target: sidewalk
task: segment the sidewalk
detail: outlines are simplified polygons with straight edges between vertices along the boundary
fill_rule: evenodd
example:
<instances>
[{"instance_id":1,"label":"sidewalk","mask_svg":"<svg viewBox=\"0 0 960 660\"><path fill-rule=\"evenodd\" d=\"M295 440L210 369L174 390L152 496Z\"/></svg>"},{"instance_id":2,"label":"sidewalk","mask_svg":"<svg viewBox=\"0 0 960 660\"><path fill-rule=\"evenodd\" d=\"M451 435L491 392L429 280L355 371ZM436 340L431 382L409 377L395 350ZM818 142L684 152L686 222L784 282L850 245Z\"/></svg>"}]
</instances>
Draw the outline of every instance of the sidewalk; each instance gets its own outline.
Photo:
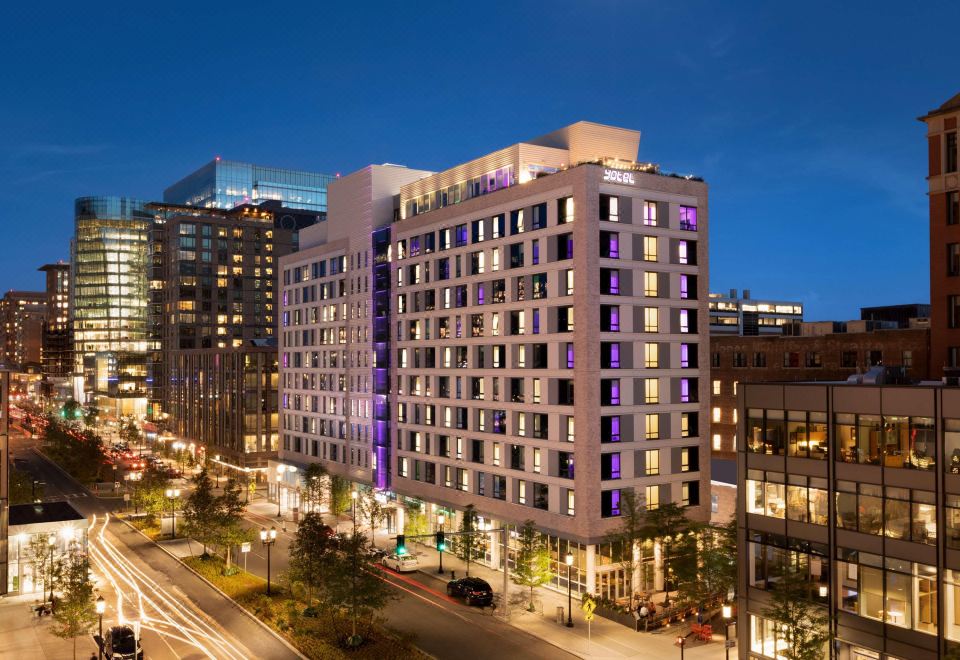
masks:
<instances>
[{"instance_id":1,"label":"sidewalk","mask_svg":"<svg viewBox=\"0 0 960 660\"><path fill-rule=\"evenodd\" d=\"M0 658L38 658L56 660L73 657L73 642L54 636L50 631L54 618L48 615L40 619L30 610L38 596L34 594L19 596L11 596L0 599ZM97 653L97 647L90 635L85 635L77 638L77 658L84 660Z\"/></svg>"},{"instance_id":2,"label":"sidewalk","mask_svg":"<svg viewBox=\"0 0 960 660\"><path fill-rule=\"evenodd\" d=\"M622 658L662 660L680 654L676 642L677 635L689 633L689 622L662 628L650 633L637 632L596 615L588 629L578 598L573 598L573 629L555 621L556 608L563 607L564 621L567 614L567 595L543 588L534 589L534 599L538 609L532 613L527 611L528 589L510 582L510 615L509 624L577 656L590 659L617 659ZM466 576L466 564L451 553L444 553L443 562L445 575L437 575L439 556L433 548L416 543L410 543L407 550L419 558L421 572L437 580L439 586L445 585L452 569L458 577ZM686 638L684 657L693 660L721 659L725 657L723 630L709 643L698 641L691 635ZM503 573L473 562L470 566L470 575L485 579L498 595L502 589ZM389 547L384 537L382 547ZM731 655L736 656L736 650L731 648Z\"/></svg>"}]
</instances>

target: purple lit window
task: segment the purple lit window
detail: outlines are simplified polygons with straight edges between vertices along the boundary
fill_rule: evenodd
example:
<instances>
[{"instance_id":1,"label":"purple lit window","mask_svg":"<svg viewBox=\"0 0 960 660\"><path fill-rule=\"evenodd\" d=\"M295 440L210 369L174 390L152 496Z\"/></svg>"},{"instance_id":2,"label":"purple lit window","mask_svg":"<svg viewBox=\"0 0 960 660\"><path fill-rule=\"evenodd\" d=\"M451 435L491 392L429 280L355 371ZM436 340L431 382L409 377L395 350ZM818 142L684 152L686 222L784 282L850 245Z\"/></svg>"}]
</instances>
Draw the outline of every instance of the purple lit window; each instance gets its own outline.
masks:
<instances>
[{"instance_id":1,"label":"purple lit window","mask_svg":"<svg viewBox=\"0 0 960 660\"><path fill-rule=\"evenodd\" d=\"M681 264L689 264L688 245L687 241L682 240L678 242L678 262Z\"/></svg>"},{"instance_id":2,"label":"purple lit window","mask_svg":"<svg viewBox=\"0 0 960 660\"><path fill-rule=\"evenodd\" d=\"M619 343L612 343L610 346L610 368L620 368L620 347Z\"/></svg>"},{"instance_id":3,"label":"purple lit window","mask_svg":"<svg viewBox=\"0 0 960 660\"><path fill-rule=\"evenodd\" d=\"M611 491L610 504L610 515L615 516L620 516L620 490L615 490Z\"/></svg>"},{"instance_id":4,"label":"purple lit window","mask_svg":"<svg viewBox=\"0 0 960 660\"><path fill-rule=\"evenodd\" d=\"M620 442L620 416L615 416L610 418L610 442Z\"/></svg>"},{"instance_id":5,"label":"purple lit window","mask_svg":"<svg viewBox=\"0 0 960 660\"><path fill-rule=\"evenodd\" d=\"M539 334L540 326L540 310L538 309L533 310L532 323L532 334Z\"/></svg>"},{"instance_id":6,"label":"purple lit window","mask_svg":"<svg viewBox=\"0 0 960 660\"><path fill-rule=\"evenodd\" d=\"M619 332L620 328L619 321L619 306L615 306L610 308L610 331Z\"/></svg>"},{"instance_id":7,"label":"purple lit window","mask_svg":"<svg viewBox=\"0 0 960 660\"><path fill-rule=\"evenodd\" d=\"M689 310L682 309L678 311L679 313L680 333L690 333L689 318Z\"/></svg>"},{"instance_id":8,"label":"purple lit window","mask_svg":"<svg viewBox=\"0 0 960 660\"><path fill-rule=\"evenodd\" d=\"M506 412L502 410L496 410L493 414L493 433L503 434L506 430Z\"/></svg>"},{"instance_id":9,"label":"purple lit window","mask_svg":"<svg viewBox=\"0 0 960 660\"><path fill-rule=\"evenodd\" d=\"M688 276L681 273L680 278L680 299L686 299L689 297L688 284Z\"/></svg>"},{"instance_id":10,"label":"purple lit window","mask_svg":"<svg viewBox=\"0 0 960 660\"><path fill-rule=\"evenodd\" d=\"M619 270L610 270L609 285L611 295L612 294L620 294L619 285Z\"/></svg>"},{"instance_id":11,"label":"purple lit window","mask_svg":"<svg viewBox=\"0 0 960 660\"><path fill-rule=\"evenodd\" d=\"M414 237L410 239L410 248L409 253L411 257L419 255L420 251L420 237Z\"/></svg>"},{"instance_id":12,"label":"purple lit window","mask_svg":"<svg viewBox=\"0 0 960 660\"><path fill-rule=\"evenodd\" d=\"M283 295L283 305L286 306L289 304L289 291L284 290Z\"/></svg>"},{"instance_id":13,"label":"purple lit window","mask_svg":"<svg viewBox=\"0 0 960 660\"><path fill-rule=\"evenodd\" d=\"M619 379L615 379L611 381L610 392L610 405L620 405L620 383Z\"/></svg>"},{"instance_id":14,"label":"purple lit window","mask_svg":"<svg viewBox=\"0 0 960 660\"><path fill-rule=\"evenodd\" d=\"M477 305L483 305L485 301L485 288L483 283L477 285Z\"/></svg>"},{"instance_id":15,"label":"purple lit window","mask_svg":"<svg viewBox=\"0 0 960 660\"><path fill-rule=\"evenodd\" d=\"M688 368L690 363L689 358L689 344L680 344L680 364L682 368Z\"/></svg>"},{"instance_id":16,"label":"purple lit window","mask_svg":"<svg viewBox=\"0 0 960 660\"><path fill-rule=\"evenodd\" d=\"M608 256L611 258L619 258L619 241L618 234L612 232L610 235L608 247Z\"/></svg>"},{"instance_id":17,"label":"purple lit window","mask_svg":"<svg viewBox=\"0 0 960 660\"><path fill-rule=\"evenodd\" d=\"M568 341L566 349L567 363L567 368L571 369L574 368L574 344Z\"/></svg>"},{"instance_id":18,"label":"purple lit window","mask_svg":"<svg viewBox=\"0 0 960 660\"><path fill-rule=\"evenodd\" d=\"M620 462L620 458L621 458L619 453L610 454L610 479L620 479L621 475Z\"/></svg>"},{"instance_id":19,"label":"purple lit window","mask_svg":"<svg viewBox=\"0 0 960 660\"><path fill-rule=\"evenodd\" d=\"M288 393L284 393L283 398L283 408L285 409L289 409L289 395Z\"/></svg>"},{"instance_id":20,"label":"purple lit window","mask_svg":"<svg viewBox=\"0 0 960 660\"><path fill-rule=\"evenodd\" d=\"M696 207L680 206L680 229L692 231L697 231L697 211Z\"/></svg>"},{"instance_id":21,"label":"purple lit window","mask_svg":"<svg viewBox=\"0 0 960 660\"><path fill-rule=\"evenodd\" d=\"M690 383L689 379L685 378L680 378L680 396L681 402L691 402L690 393Z\"/></svg>"},{"instance_id":22,"label":"purple lit window","mask_svg":"<svg viewBox=\"0 0 960 660\"><path fill-rule=\"evenodd\" d=\"M539 263L539 240L534 240L532 243L532 263L535 265Z\"/></svg>"},{"instance_id":23,"label":"purple lit window","mask_svg":"<svg viewBox=\"0 0 960 660\"><path fill-rule=\"evenodd\" d=\"M283 358L283 367L285 368L289 368L289 353L285 352L284 351Z\"/></svg>"}]
</instances>

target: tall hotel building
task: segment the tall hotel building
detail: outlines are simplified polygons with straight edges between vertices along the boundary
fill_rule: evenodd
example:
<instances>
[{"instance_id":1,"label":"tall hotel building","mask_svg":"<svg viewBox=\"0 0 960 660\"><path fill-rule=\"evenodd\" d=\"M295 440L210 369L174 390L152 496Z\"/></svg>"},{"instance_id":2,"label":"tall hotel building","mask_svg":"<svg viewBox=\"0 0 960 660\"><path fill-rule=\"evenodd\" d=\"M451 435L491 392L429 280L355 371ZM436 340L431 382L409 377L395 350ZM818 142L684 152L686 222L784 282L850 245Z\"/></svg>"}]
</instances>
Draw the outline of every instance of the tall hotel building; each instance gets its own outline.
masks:
<instances>
[{"instance_id":1,"label":"tall hotel building","mask_svg":"<svg viewBox=\"0 0 960 660\"><path fill-rule=\"evenodd\" d=\"M629 488L648 509L669 501L687 505L691 517L705 520L709 470L707 458L708 357L707 264L707 185L696 178L662 175L655 165L635 163L640 136L636 131L581 122L436 174L375 165L331 184L328 223L301 233L304 250L281 260L283 305L281 313L282 462L300 466L316 460L358 482L372 485L395 503L388 527L400 532L407 506L425 510L432 531L436 512L444 511L453 530L460 512L472 503L487 524L516 524L531 519L549 536L555 562L573 552L572 588L613 597L626 593L625 576L604 536L617 527L623 495ZM663 586L652 546L641 548L645 566L635 577L642 589ZM299 471L275 473L272 495L292 505ZM492 543L485 548L486 562L499 567L503 550Z\"/></svg>"}]
</instances>

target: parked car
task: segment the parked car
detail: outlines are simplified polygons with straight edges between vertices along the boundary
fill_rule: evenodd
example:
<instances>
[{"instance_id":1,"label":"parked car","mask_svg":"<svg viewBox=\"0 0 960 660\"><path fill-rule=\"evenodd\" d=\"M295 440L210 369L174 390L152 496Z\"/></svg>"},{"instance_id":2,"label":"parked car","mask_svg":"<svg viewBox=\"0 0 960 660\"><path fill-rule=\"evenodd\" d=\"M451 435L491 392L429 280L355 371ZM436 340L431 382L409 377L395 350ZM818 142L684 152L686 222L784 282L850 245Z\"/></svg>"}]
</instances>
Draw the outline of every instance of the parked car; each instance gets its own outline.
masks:
<instances>
[{"instance_id":1,"label":"parked car","mask_svg":"<svg viewBox=\"0 0 960 660\"><path fill-rule=\"evenodd\" d=\"M381 563L386 567L401 573L406 572L413 572L419 569L419 561L415 556L408 554L399 555L394 553L385 556L381 559Z\"/></svg>"},{"instance_id":2,"label":"parked car","mask_svg":"<svg viewBox=\"0 0 960 660\"><path fill-rule=\"evenodd\" d=\"M493 592L491 587L485 580L474 577L466 577L450 581L447 585L447 592L448 596L462 597L468 606L476 605L485 606L491 605L493 601Z\"/></svg>"},{"instance_id":3,"label":"parked car","mask_svg":"<svg viewBox=\"0 0 960 660\"><path fill-rule=\"evenodd\" d=\"M143 650L135 636L134 630L128 626L114 626L107 631L103 643L104 656L109 660L143 660Z\"/></svg>"}]
</instances>

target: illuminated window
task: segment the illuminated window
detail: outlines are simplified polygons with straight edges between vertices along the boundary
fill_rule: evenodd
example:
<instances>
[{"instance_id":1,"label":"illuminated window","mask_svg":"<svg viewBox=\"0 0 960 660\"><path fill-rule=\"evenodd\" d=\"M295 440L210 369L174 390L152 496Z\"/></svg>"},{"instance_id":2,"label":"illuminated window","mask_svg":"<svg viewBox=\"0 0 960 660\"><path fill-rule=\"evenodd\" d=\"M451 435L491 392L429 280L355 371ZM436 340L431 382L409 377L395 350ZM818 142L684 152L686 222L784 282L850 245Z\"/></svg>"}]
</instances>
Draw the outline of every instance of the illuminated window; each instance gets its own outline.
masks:
<instances>
[{"instance_id":1,"label":"illuminated window","mask_svg":"<svg viewBox=\"0 0 960 660\"><path fill-rule=\"evenodd\" d=\"M649 414L645 416L645 438L649 440L659 439L659 414Z\"/></svg>"},{"instance_id":2,"label":"illuminated window","mask_svg":"<svg viewBox=\"0 0 960 660\"><path fill-rule=\"evenodd\" d=\"M658 344L654 343L645 343L645 368L658 368L659 364L658 353Z\"/></svg>"},{"instance_id":3,"label":"illuminated window","mask_svg":"<svg viewBox=\"0 0 960 660\"><path fill-rule=\"evenodd\" d=\"M713 395L721 395L721 380L713 380L712 385Z\"/></svg>"},{"instance_id":4,"label":"illuminated window","mask_svg":"<svg viewBox=\"0 0 960 660\"><path fill-rule=\"evenodd\" d=\"M649 510L657 509L659 506L659 485L645 486L645 494L646 508Z\"/></svg>"},{"instance_id":5,"label":"illuminated window","mask_svg":"<svg viewBox=\"0 0 960 660\"><path fill-rule=\"evenodd\" d=\"M646 476L654 476L659 475L659 471L660 467L659 462L659 450L648 450L644 452L645 464L645 472Z\"/></svg>"},{"instance_id":6,"label":"illuminated window","mask_svg":"<svg viewBox=\"0 0 960 660\"><path fill-rule=\"evenodd\" d=\"M644 332L658 332L659 328L659 319L658 308L648 307L644 309Z\"/></svg>"},{"instance_id":7,"label":"illuminated window","mask_svg":"<svg viewBox=\"0 0 960 660\"><path fill-rule=\"evenodd\" d=\"M719 451L721 448L721 434L713 434L712 439L712 445L713 449Z\"/></svg>"},{"instance_id":8,"label":"illuminated window","mask_svg":"<svg viewBox=\"0 0 960 660\"><path fill-rule=\"evenodd\" d=\"M644 272L644 295L650 297L656 297L658 294L658 274L653 272Z\"/></svg>"},{"instance_id":9,"label":"illuminated window","mask_svg":"<svg viewBox=\"0 0 960 660\"><path fill-rule=\"evenodd\" d=\"M644 224L650 226L657 226L658 222L657 203L655 202L645 201L643 204L643 214L644 212L643 220Z\"/></svg>"},{"instance_id":10,"label":"illuminated window","mask_svg":"<svg viewBox=\"0 0 960 660\"><path fill-rule=\"evenodd\" d=\"M645 403L650 404L659 403L659 381L655 378L644 379L645 391Z\"/></svg>"},{"instance_id":11,"label":"illuminated window","mask_svg":"<svg viewBox=\"0 0 960 660\"><path fill-rule=\"evenodd\" d=\"M657 243L657 238L650 236L643 236L643 259L646 261L656 262L658 258Z\"/></svg>"},{"instance_id":12,"label":"illuminated window","mask_svg":"<svg viewBox=\"0 0 960 660\"><path fill-rule=\"evenodd\" d=\"M718 423L721 421L721 409L718 407L714 407L712 410L712 418L713 422Z\"/></svg>"}]
</instances>

